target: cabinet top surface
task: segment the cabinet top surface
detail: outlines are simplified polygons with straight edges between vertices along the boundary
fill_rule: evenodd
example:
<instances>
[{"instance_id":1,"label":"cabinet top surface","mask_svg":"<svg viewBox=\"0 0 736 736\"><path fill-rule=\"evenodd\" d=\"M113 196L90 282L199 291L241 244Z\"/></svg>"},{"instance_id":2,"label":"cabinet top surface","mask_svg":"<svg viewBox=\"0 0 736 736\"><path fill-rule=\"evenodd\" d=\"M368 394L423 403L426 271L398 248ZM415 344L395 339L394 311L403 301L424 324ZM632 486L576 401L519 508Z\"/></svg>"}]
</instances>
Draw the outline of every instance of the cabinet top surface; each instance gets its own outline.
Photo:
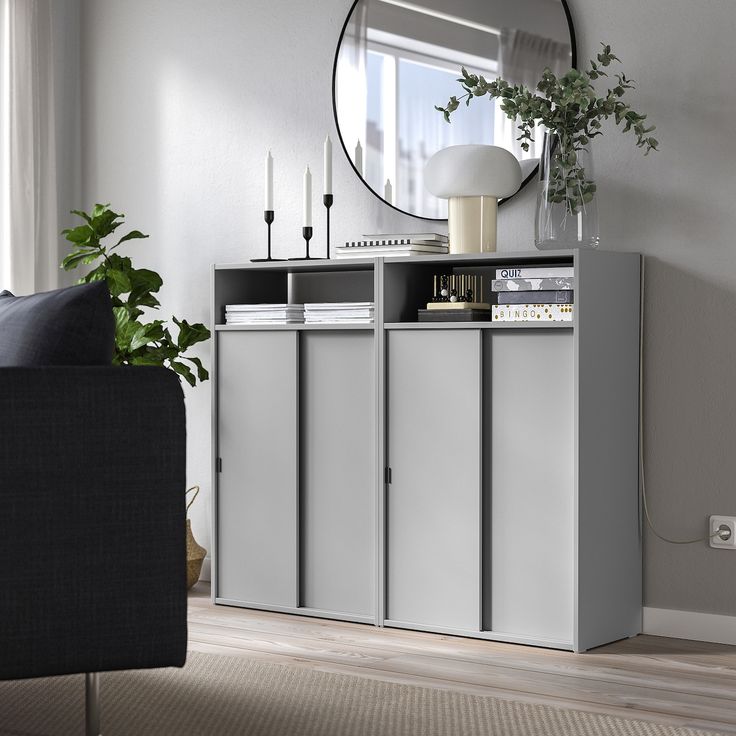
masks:
<instances>
[{"instance_id":1,"label":"cabinet top surface","mask_svg":"<svg viewBox=\"0 0 736 736\"><path fill-rule=\"evenodd\" d=\"M214 270L257 270L289 272L354 271L373 270L377 263L381 262L387 265L404 263L418 265L424 263L453 264L459 266L466 265L470 266L491 265L499 262L516 264L533 263L564 264L574 263L584 253L586 258L617 257L631 257L639 254L626 252L571 249L564 250L530 251L511 251L488 253L460 254L382 258L340 259L312 259L308 260L234 263L213 264Z\"/></svg>"}]
</instances>

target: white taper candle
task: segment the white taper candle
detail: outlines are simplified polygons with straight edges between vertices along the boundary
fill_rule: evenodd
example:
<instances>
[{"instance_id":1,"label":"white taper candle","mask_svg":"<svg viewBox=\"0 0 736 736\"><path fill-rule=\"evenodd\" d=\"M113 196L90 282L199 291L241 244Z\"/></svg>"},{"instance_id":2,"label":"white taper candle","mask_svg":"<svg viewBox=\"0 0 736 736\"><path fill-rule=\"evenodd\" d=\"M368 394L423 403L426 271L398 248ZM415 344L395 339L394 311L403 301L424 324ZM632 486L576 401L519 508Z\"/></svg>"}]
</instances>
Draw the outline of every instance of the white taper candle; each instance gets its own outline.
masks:
<instances>
[{"instance_id":1,"label":"white taper candle","mask_svg":"<svg viewBox=\"0 0 736 736\"><path fill-rule=\"evenodd\" d=\"M265 203L264 210L273 210L273 158L269 148L265 161Z\"/></svg>"},{"instance_id":2,"label":"white taper candle","mask_svg":"<svg viewBox=\"0 0 736 736\"><path fill-rule=\"evenodd\" d=\"M303 227L312 227L312 176L308 165L304 173L303 184Z\"/></svg>"},{"instance_id":3,"label":"white taper candle","mask_svg":"<svg viewBox=\"0 0 736 736\"><path fill-rule=\"evenodd\" d=\"M329 134L324 141L324 167L323 178L324 194L332 194L332 143Z\"/></svg>"}]
</instances>

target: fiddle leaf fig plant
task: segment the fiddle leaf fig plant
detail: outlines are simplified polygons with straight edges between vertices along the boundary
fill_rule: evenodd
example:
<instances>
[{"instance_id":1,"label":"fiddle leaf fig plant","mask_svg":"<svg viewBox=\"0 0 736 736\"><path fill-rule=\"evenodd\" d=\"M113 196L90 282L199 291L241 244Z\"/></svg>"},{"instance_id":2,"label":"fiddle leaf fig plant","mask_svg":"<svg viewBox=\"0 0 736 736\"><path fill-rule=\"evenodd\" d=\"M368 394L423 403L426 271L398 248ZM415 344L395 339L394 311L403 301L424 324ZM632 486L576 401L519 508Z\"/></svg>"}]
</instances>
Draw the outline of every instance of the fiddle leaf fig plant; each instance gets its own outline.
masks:
<instances>
[{"instance_id":1,"label":"fiddle leaf fig plant","mask_svg":"<svg viewBox=\"0 0 736 736\"><path fill-rule=\"evenodd\" d=\"M152 270L134 268L130 257L120 255L116 250L125 242L150 237L137 230L132 230L112 244L101 242L112 235L123 224L125 216L114 212L109 205L96 204L91 212L72 210L83 222L75 227L61 232L74 248L62 261L62 269L69 271L81 266L96 265L77 282L80 283L105 280L111 295L116 326L113 363L117 365L141 365L164 366L174 371L192 386L210 377L199 358L185 354L192 346L209 338L211 332L201 323L190 324L185 319L171 318L178 331L175 338L163 319L145 320L145 309L159 309L160 304L156 296L163 283L161 276Z\"/></svg>"},{"instance_id":2,"label":"fiddle leaf fig plant","mask_svg":"<svg viewBox=\"0 0 736 736\"><path fill-rule=\"evenodd\" d=\"M636 139L636 147L644 149L644 155L658 148L659 142L651 135L656 126L646 126L646 116L635 111L623 98L627 90L635 88L635 82L623 73L614 74L615 83L600 96L592 82L608 76L606 69L614 62L621 63L608 44L601 43L602 49L583 72L573 68L558 78L548 67L544 71L535 92L523 85L514 85L500 78L488 82L483 76L470 73L463 66L459 80L465 95L451 97L446 107L435 106L449 124L451 116L464 100L467 107L477 98L487 96L501 101L500 107L509 119L518 121L520 147L525 151L529 150L535 126L538 122L557 138L551 161L550 185L546 192L549 202L566 202L568 212L575 213L593 198L596 184L586 177L584 169L578 162L578 154L594 137L602 135L602 122L612 117L624 133L632 132Z\"/></svg>"}]
</instances>

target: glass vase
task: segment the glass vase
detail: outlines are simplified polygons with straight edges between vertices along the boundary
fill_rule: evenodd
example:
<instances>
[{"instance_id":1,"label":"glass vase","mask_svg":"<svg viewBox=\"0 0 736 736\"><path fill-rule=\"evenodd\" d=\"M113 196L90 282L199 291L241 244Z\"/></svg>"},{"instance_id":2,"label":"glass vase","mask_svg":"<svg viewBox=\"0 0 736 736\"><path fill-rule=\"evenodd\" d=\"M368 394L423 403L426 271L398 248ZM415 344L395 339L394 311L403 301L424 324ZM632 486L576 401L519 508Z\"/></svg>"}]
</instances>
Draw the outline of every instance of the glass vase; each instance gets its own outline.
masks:
<instances>
[{"instance_id":1,"label":"glass vase","mask_svg":"<svg viewBox=\"0 0 736 736\"><path fill-rule=\"evenodd\" d=\"M535 244L538 249L595 248L599 242L599 230L596 187L590 141L584 146L573 146L570 139L546 132L540 164L540 177L537 201L535 229Z\"/></svg>"}]
</instances>

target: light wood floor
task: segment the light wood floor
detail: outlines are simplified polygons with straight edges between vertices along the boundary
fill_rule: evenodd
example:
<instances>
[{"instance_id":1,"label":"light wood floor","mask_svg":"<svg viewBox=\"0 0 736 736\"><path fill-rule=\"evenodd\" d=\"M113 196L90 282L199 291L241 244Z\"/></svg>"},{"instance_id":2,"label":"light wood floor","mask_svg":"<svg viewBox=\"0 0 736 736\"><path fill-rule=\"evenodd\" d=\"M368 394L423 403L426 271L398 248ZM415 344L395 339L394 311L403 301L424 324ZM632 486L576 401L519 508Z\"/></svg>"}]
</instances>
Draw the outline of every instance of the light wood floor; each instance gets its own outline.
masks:
<instances>
[{"instance_id":1,"label":"light wood floor","mask_svg":"<svg viewBox=\"0 0 736 736\"><path fill-rule=\"evenodd\" d=\"M211 605L209 584L199 583L190 594L189 619L190 650L244 657L331 672L533 702L668 724L736 733L736 647L647 636L641 636L579 654L431 634Z\"/></svg>"}]
</instances>

